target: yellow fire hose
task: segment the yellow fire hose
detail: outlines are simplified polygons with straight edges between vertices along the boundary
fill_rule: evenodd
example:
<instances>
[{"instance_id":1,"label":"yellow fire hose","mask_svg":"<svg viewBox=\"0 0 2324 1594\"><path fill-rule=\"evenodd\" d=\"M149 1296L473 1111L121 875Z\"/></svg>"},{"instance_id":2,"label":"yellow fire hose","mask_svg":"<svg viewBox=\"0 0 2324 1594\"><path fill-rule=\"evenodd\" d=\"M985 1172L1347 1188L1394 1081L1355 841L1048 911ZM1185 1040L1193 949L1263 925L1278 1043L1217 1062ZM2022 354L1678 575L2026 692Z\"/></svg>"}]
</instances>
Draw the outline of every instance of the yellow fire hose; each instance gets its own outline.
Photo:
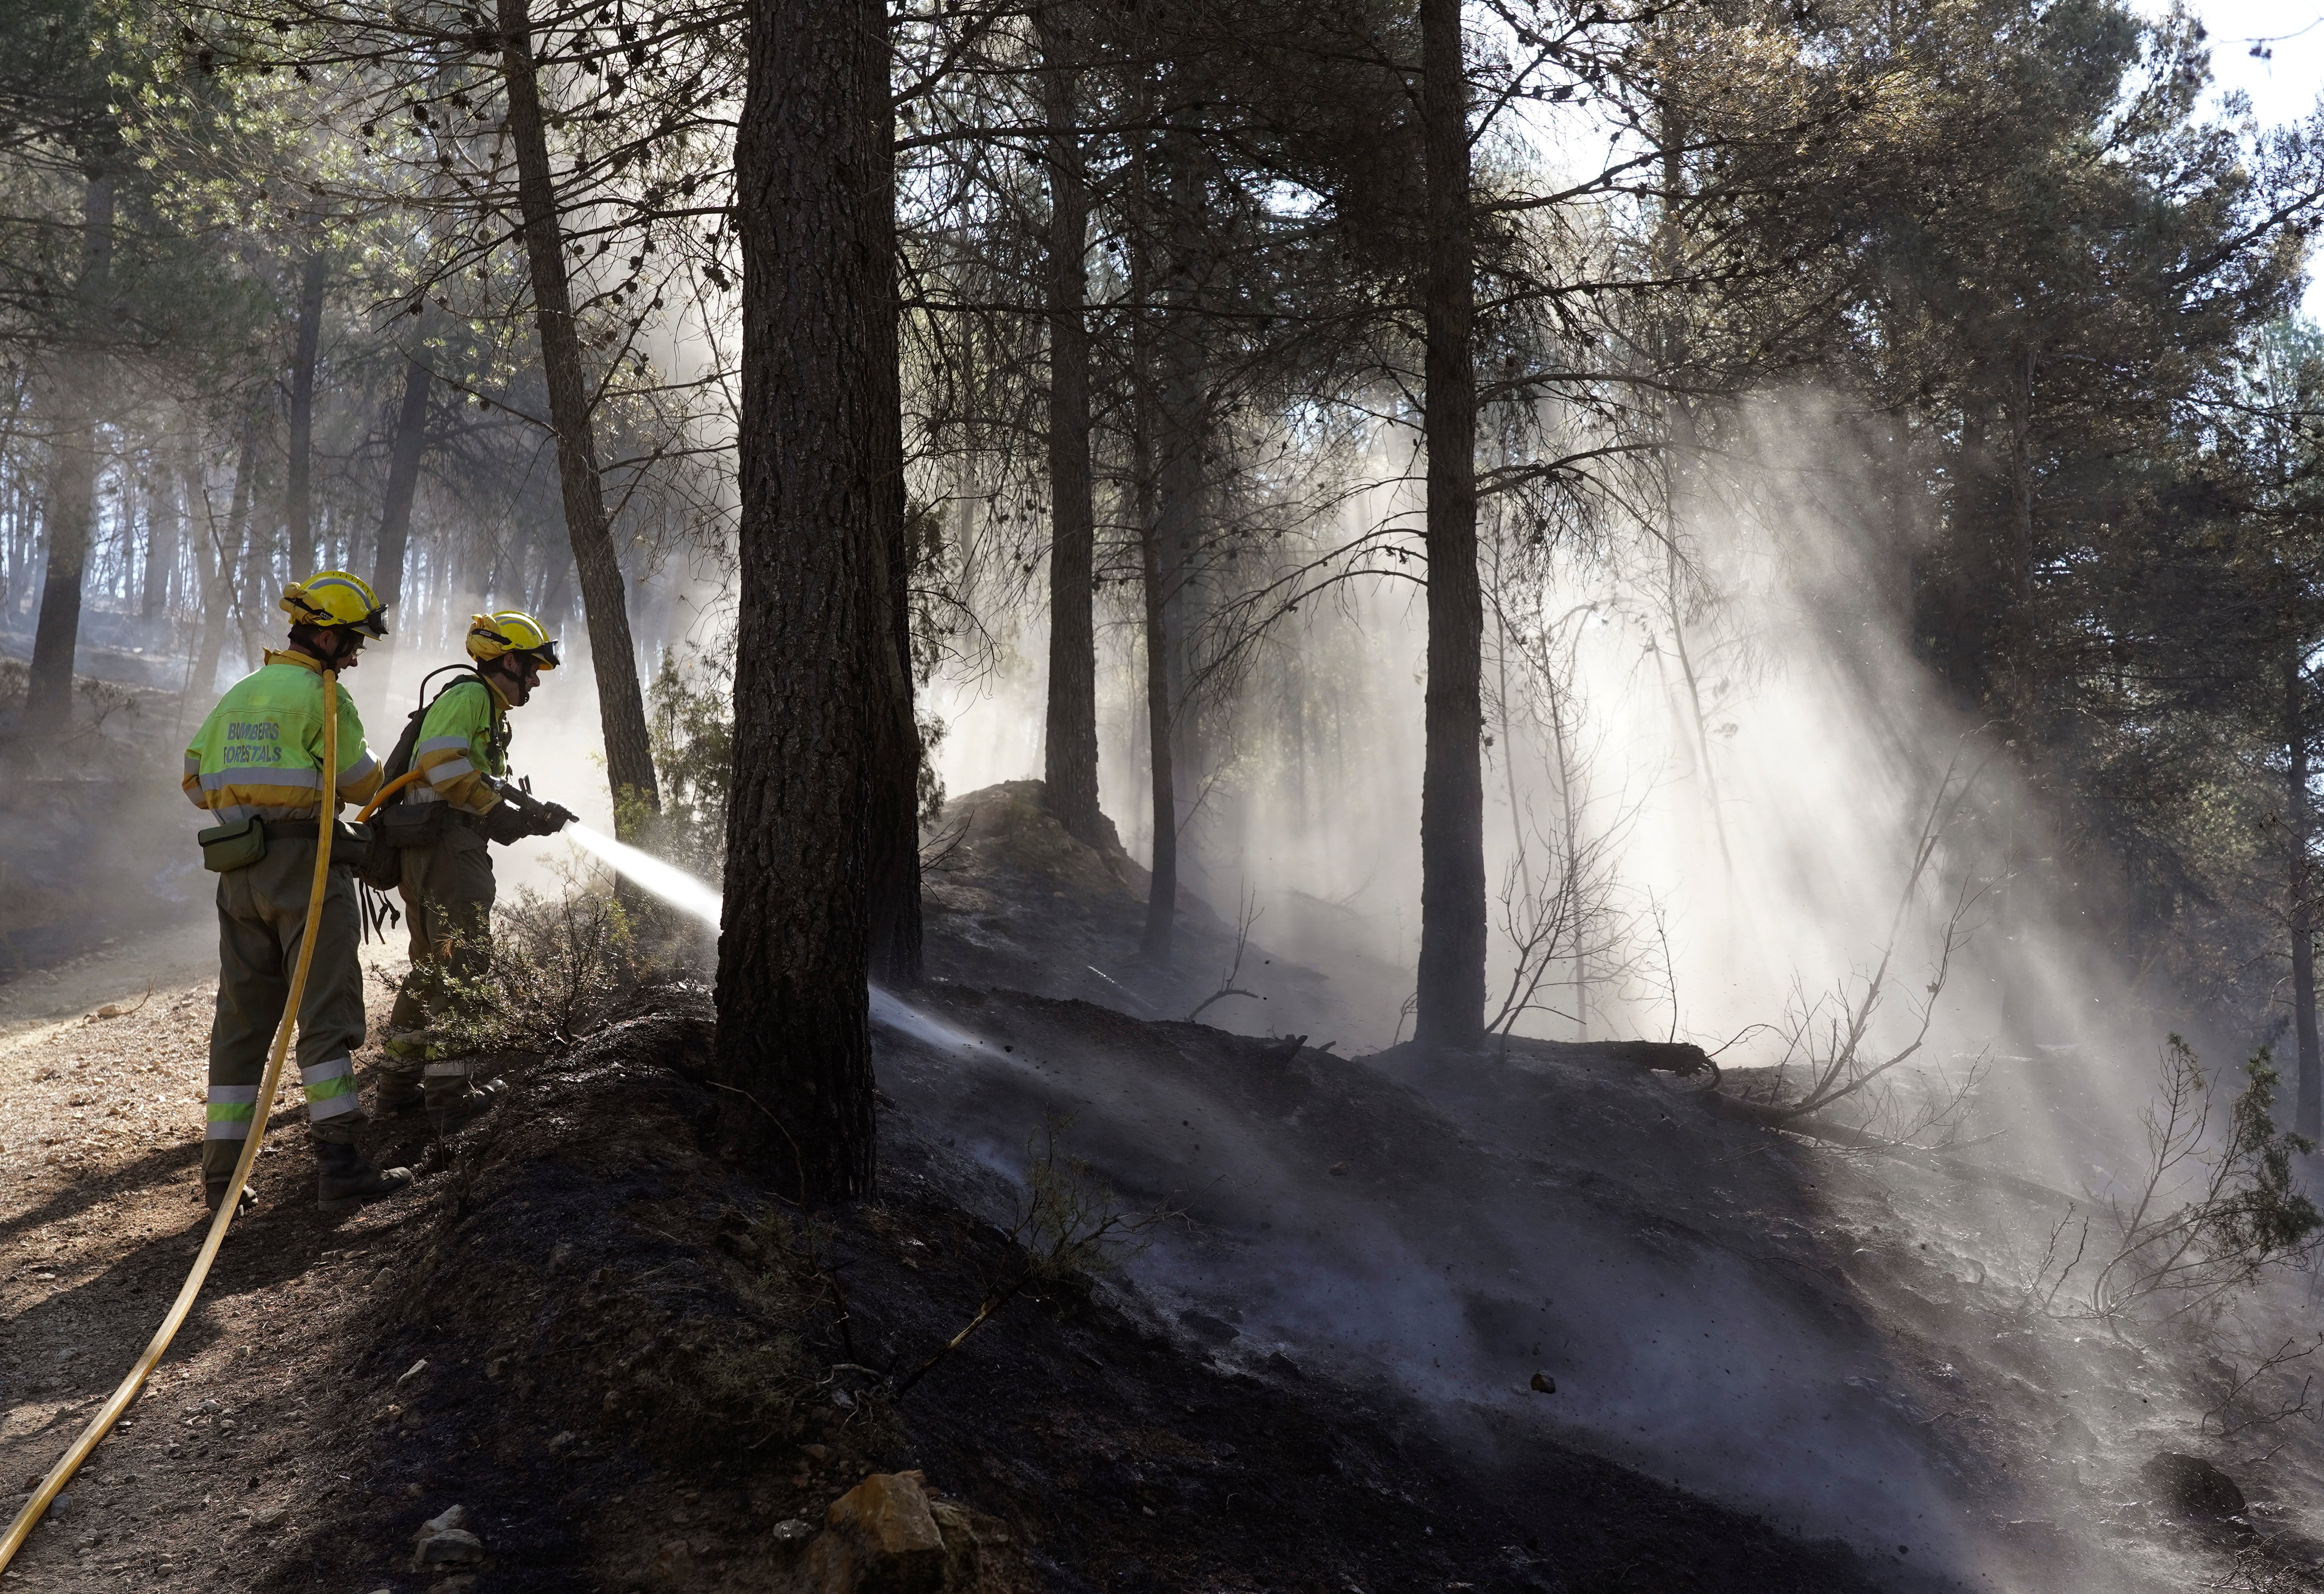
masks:
<instances>
[{"instance_id":1,"label":"yellow fire hose","mask_svg":"<svg viewBox=\"0 0 2324 1594\"><path fill-rule=\"evenodd\" d=\"M0 1571L5 1571L43 1514L135 1398L189 1314L218 1252L263 1141L307 980L327 885L337 802L333 797L321 804L316 864L301 944L283 1010L256 1099L252 1132L246 1137L226 1192L212 1219L201 1249L162 1322L134 1366L15 1516L0 1545ZM325 707L323 752L327 799L337 771L336 671L322 670Z\"/></svg>"},{"instance_id":2,"label":"yellow fire hose","mask_svg":"<svg viewBox=\"0 0 2324 1594\"><path fill-rule=\"evenodd\" d=\"M424 771L414 769L389 782L357 815L355 822L359 824L367 821L390 797L421 778Z\"/></svg>"}]
</instances>

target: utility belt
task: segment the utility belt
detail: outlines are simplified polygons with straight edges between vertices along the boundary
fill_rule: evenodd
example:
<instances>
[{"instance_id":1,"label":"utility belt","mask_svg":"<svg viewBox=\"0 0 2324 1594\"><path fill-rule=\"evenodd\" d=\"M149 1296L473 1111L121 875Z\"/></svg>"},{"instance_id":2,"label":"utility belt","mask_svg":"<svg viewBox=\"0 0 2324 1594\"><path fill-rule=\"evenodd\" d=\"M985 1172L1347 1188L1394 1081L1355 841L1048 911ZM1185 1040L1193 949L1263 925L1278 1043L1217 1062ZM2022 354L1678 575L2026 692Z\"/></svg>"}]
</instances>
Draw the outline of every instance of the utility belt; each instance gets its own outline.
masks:
<instances>
[{"instance_id":1,"label":"utility belt","mask_svg":"<svg viewBox=\"0 0 2324 1594\"><path fill-rule=\"evenodd\" d=\"M444 801L419 803L401 801L392 802L376 813L370 825L379 843L392 849L437 845L447 831L456 828L482 833L483 817Z\"/></svg>"},{"instance_id":2,"label":"utility belt","mask_svg":"<svg viewBox=\"0 0 2324 1594\"><path fill-rule=\"evenodd\" d=\"M261 861L273 846L312 845L318 841L316 821L311 817L275 821L277 830L271 834L265 819L254 815L198 832L196 841L200 845L205 870L219 873L231 872ZM371 826L334 820L332 866L353 868L374 843Z\"/></svg>"},{"instance_id":3,"label":"utility belt","mask_svg":"<svg viewBox=\"0 0 2324 1594\"><path fill-rule=\"evenodd\" d=\"M401 851L438 846L456 830L483 835L483 817L443 801L419 803L397 800L380 809L365 828L369 831L361 852L355 854L355 867L364 882L379 892L392 889L401 882Z\"/></svg>"}]
</instances>

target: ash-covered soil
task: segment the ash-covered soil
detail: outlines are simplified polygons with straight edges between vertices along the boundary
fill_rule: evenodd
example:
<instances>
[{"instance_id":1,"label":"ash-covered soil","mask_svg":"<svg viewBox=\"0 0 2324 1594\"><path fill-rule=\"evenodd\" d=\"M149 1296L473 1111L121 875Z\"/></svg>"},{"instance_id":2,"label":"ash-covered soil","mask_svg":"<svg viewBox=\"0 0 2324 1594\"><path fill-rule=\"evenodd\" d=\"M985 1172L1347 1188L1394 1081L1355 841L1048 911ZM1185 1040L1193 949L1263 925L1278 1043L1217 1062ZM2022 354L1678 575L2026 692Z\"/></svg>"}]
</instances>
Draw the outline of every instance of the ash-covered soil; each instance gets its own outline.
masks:
<instances>
[{"instance_id":1,"label":"ash-covered soil","mask_svg":"<svg viewBox=\"0 0 2324 1594\"><path fill-rule=\"evenodd\" d=\"M17 1562L9 1588L388 1590L790 1589L830 1503L867 1474L918 1469L982 1589L1333 1590L2156 1589L2316 1588L2314 1442L2293 1419L2229 1441L2205 1427L2234 1367L2109 1341L2029 1309L2015 1266L2051 1193L1989 1161L1862 1156L1719 1117L1695 1081L1646 1072L1601 1048L1523 1043L1478 1056L1360 1058L993 983L932 983L903 1027L880 1030L883 1190L872 1203L803 1214L712 1151L716 1095L696 1077L712 1031L699 993L664 992L563 1056L522 1069L515 1099L424 1160L416 1193L337 1220L315 1212L303 1130L285 1113L206 1296L152 1387ZM49 1465L143 1344L201 1235L193 1161L210 986L184 939L130 944L18 989L51 1008L1 1038L0 1483L21 1489ZM1051 956L1074 935L1117 951L1124 919L1105 858L1040 838L1038 809L1012 820L1012 858L958 866L930 923L933 961L954 972ZM1017 1217L1036 1169L1099 1213L1159 1214L1101 1277L1030 1276ZM2246 1497L2198 1509L2144 1465L2165 1450L2217 1460ZM414 1569L414 1533L459 1506L483 1563ZM1286 970L1280 986L1329 1020L1330 984ZM897 1387L996 1301L991 1319L900 1395ZM383 1148L425 1140L409 1119L377 1130ZM977 942L954 933L968 900L987 921Z\"/></svg>"},{"instance_id":2,"label":"ash-covered soil","mask_svg":"<svg viewBox=\"0 0 2324 1594\"><path fill-rule=\"evenodd\" d=\"M261 1164L261 1209L236 1227L200 1310L147 1395L17 1564L22 1588L423 1589L448 1580L408 1570L414 1530L456 1504L489 1550L475 1589L788 1588L803 1530L862 1474L917 1466L978 1525L991 1589L1840 1589L1872 1588L1848 1552L1803 1543L1611 1463L1516 1436L1449 1435L1415 1402L1277 1360L1258 1375L1215 1359L1203 1332L1165 1330L1132 1294L1071 1280L1027 1287L900 1399L884 1394L1021 1276L1022 1252L952 1192L965 1171L890 1112L881 1200L830 1214L798 1214L710 1153L715 1094L691 1077L711 1033L705 1012L641 1013L529 1074L518 1099L465 1133L416 1194L335 1222L310 1209L299 1129ZM76 1177L10 1211L10 1413L0 1462L22 1480L43 1468L134 1352L199 1239L188 1146L158 1126L134 1156L85 1152Z\"/></svg>"}]
</instances>

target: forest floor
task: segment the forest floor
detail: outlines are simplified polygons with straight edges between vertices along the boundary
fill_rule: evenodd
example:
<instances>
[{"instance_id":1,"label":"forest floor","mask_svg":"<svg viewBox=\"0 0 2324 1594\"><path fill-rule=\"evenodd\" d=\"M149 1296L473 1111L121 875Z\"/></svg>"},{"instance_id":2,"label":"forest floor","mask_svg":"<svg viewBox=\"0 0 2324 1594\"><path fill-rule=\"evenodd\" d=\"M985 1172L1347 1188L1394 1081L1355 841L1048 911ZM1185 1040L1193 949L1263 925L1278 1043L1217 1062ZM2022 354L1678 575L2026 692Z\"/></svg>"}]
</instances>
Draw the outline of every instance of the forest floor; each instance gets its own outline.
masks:
<instances>
[{"instance_id":1,"label":"forest floor","mask_svg":"<svg viewBox=\"0 0 2324 1594\"><path fill-rule=\"evenodd\" d=\"M2207 1444L2190 1417L2193 1374L2026 1322L1977 1253L1998 1244L2006 1182L1839 1152L1714 1117L1679 1083L1582 1048L1523 1045L1499 1057L1364 1060L991 983L932 985L910 1029L881 1031L882 1194L844 1212L799 1214L710 1150L716 1100L698 1071L711 1029L698 993L668 990L522 1078L512 1101L436 1151L410 1119L373 1131L379 1153L410 1152L425 1175L413 1194L335 1218L313 1210L303 1129L284 1111L205 1296L152 1386L13 1567L6 1589L271 1590L789 1589L830 1503L869 1472L922 1470L952 1546L976 1546L975 1589L1572 1591L2316 1588L2312 1460L2295 1444L2263 1459ZM0 1506L47 1468L143 1345L200 1240L194 1157L211 988L205 933L161 929L1 988L0 1272ZM954 876L1030 970L1063 939L1116 973L1129 964L1117 902L1028 865ZM1020 1241L1028 1178L1065 1182L1083 1214L1161 1215L1102 1277L1035 1275ZM2251 1498L2243 1512L2204 1516L2137 1481L2155 1450L2218 1452ZM457 1505L486 1560L415 1569L415 1533ZM991 1320L900 1397L891 1388L997 1300ZM995 956L957 935L932 911L932 962ZM1012 856L1092 861L994 827Z\"/></svg>"}]
</instances>

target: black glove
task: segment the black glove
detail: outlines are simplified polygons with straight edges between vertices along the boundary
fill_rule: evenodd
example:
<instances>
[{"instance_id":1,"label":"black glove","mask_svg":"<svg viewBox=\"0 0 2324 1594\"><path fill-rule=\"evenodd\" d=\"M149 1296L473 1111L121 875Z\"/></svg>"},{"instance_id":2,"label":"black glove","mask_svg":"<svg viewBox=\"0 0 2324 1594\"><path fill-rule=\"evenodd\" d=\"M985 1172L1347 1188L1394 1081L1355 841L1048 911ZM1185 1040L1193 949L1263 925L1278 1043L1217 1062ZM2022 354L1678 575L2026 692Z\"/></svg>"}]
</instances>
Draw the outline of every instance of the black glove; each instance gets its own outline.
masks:
<instances>
[{"instance_id":1,"label":"black glove","mask_svg":"<svg viewBox=\"0 0 2324 1594\"><path fill-rule=\"evenodd\" d=\"M488 841L504 845L535 833L525 812L513 801L504 796L502 801L496 804L482 816L483 830Z\"/></svg>"},{"instance_id":2,"label":"black glove","mask_svg":"<svg viewBox=\"0 0 2324 1594\"><path fill-rule=\"evenodd\" d=\"M537 812L531 816L531 834L546 836L555 834L578 817L573 812L556 803L539 805Z\"/></svg>"}]
</instances>

